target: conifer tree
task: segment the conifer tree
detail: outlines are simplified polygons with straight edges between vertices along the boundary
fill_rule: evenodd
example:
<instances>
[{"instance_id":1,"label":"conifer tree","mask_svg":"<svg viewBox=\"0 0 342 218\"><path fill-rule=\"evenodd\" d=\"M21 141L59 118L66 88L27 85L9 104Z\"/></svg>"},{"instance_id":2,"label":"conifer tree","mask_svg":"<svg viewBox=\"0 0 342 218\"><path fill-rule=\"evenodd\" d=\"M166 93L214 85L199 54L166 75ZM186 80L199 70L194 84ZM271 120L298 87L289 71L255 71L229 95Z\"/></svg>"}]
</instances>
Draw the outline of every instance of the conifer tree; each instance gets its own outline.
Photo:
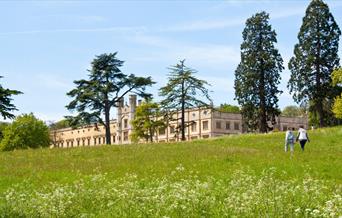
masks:
<instances>
[{"instance_id":1,"label":"conifer tree","mask_svg":"<svg viewBox=\"0 0 342 218\"><path fill-rule=\"evenodd\" d=\"M151 77L138 77L133 74L127 75L121 72L120 67L122 67L124 62L115 57L117 53L111 53L107 54L103 54L96 57L91 64L92 68L89 71L89 80L85 80L85 79L74 81L76 88L66 94L74 99L66 106L68 110L79 112L75 117L66 117L71 121L70 125L84 124L93 122L97 122L101 124L105 127L106 137L106 144L111 144L110 125L110 112L113 107L117 107L121 99L127 94L131 92L145 98L151 96L150 94L146 93L145 88L153 84Z\"/></svg>"},{"instance_id":2,"label":"conifer tree","mask_svg":"<svg viewBox=\"0 0 342 218\"><path fill-rule=\"evenodd\" d=\"M246 21L246 25L243 31L243 41L241 45L241 61L235 72L235 98L240 105L245 127L249 131L259 130L261 132L268 132L268 120L275 124L275 116L279 115L280 112L278 108L278 95L282 93L278 88L280 81L280 73L283 69L283 61L279 53L274 44L277 42L276 33L269 23L269 16L265 11L254 15Z\"/></svg>"},{"instance_id":3,"label":"conifer tree","mask_svg":"<svg viewBox=\"0 0 342 218\"><path fill-rule=\"evenodd\" d=\"M334 68L339 66L338 48L341 32L332 14L330 13L328 5L321 0L312 0L307 9L298 36L298 42L294 48L294 56L290 59L289 68L291 72L291 76L288 85L290 92L297 103L310 103L309 111L318 117L318 123L320 127L328 125L329 116L332 115L330 106L326 107L328 105L332 105L333 98L338 94L331 83L331 74Z\"/></svg>"},{"instance_id":4,"label":"conifer tree","mask_svg":"<svg viewBox=\"0 0 342 218\"><path fill-rule=\"evenodd\" d=\"M13 113L12 115L12 111L16 111L17 109L13 103L11 103L13 94L14 95L18 95L23 93L17 90L11 90L7 88L3 88L0 84L0 112L1 116L5 119L12 119L15 117ZM0 76L1 79L3 77L1 76Z\"/></svg>"},{"instance_id":5,"label":"conifer tree","mask_svg":"<svg viewBox=\"0 0 342 218\"><path fill-rule=\"evenodd\" d=\"M181 60L180 63L170 68L169 80L166 86L160 88L160 95L165 98L160 103L164 110L165 111L170 112L172 118L172 113L176 113L181 110L181 122L179 127L181 134L181 139L182 141L186 140L185 135L185 130L186 126L185 119L185 110L196 107L209 107L209 106L212 101L209 95L209 91L205 86L209 85L206 81L198 79L194 75L196 71L184 65L185 60ZM207 103L208 100L210 103Z\"/></svg>"}]
</instances>

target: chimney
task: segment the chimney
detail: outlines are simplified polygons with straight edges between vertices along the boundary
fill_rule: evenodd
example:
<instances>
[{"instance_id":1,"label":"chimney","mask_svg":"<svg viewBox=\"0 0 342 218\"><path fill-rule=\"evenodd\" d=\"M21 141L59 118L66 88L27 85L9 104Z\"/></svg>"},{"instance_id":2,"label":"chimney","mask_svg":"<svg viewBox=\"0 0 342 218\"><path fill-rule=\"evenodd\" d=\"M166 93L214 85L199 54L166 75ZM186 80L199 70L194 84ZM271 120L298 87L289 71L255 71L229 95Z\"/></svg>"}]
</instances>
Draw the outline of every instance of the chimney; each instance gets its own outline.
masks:
<instances>
[{"instance_id":1,"label":"chimney","mask_svg":"<svg viewBox=\"0 0 342 218\"><path fill-rule=\"evenodd\" d=\"M129 98L129 104L131 111L131 113L134 113L136 108L137 102L137 96L135 95L130 95Z\"/></svg>"}]
</instances>

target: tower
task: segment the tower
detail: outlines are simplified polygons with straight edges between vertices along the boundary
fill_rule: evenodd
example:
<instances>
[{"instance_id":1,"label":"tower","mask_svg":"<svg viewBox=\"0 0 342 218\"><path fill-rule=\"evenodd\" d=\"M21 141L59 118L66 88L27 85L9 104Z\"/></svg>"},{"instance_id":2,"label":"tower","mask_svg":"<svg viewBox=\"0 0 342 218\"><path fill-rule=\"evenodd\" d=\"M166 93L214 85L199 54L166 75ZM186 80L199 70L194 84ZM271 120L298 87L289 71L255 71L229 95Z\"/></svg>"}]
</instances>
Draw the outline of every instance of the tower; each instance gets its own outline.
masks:
<instances>
[{"instance_id":1,"label":"tower","mask_svg":"<svg viewBox=\"0 0 342 218\"><path fill-rule=\"evenodd\" d=\"M124 100L122 97L118 103L117 112L117 136L116 134L117 139L118 140L116 140L118 144L121 144L122 142L122 112L124 105Z\"/></svg>"},{"instance_id":2,"label":"tower","mask_svg":"<svg viewBox=\"0 0 342 218\"><path fill-rule=\"evenodd\" d=\"M130 123L134 119L135 115L136 108L137 104L137 96L135 95L130 95L129 98L129 120L128 118L129 122L129 135L132 131L132 127Z\"/></svg>"}]
</instances>

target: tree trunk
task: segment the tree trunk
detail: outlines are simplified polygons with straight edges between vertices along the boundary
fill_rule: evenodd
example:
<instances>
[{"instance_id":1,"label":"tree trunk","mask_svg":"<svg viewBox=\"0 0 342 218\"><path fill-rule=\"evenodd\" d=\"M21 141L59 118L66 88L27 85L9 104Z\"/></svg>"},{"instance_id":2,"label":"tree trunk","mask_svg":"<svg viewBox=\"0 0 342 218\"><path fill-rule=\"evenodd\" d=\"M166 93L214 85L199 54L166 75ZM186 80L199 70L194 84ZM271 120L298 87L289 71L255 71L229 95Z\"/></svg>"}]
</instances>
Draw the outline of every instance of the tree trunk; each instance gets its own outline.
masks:
<instances>
[{"instance_id":1,"label":"tree trunk","mask_svg":"<svg viewBox=\"0 0 342 218\"><path fill-rule=\"evenodd\" d=\"M105 102L105 124L106 144L109 145L111 144L111 140L110 123L110 107L107 99Z\"/></svg>"},{"instance_id":2,"label":"tree trunk","mask_svg":"<svg viewBox=\"0 0 342 218\"><path fill-rule=\"evenodd\" d=\"M182 91L181 108L181 140L184 141L186 140L185 135L185 89L184 80L183 78L182 85Z\"/></svg>"},{"instance_id":3,"label":"tree trunk","mask_svg":"<svg viewBox=\"0 0 342 218\"><path fill-rule=\"evenodd\" d=\"M152 128L149 128L149 135L150 141L152 144L153 140L153 132Z\"/></svg>"},{"instance_id":4,"label":"tree trunk","mask_svg":"<svg viewBox=\"0 0 342 218\"><path fill-rule=\"evenodd\" d=\"M266 133L267 131L267 122L266 105L265 86L265 73L263 68L264 62L261 58L260 65L261 65L260 70L259 95L260 101L259 112L260 110L259 117L259 131L262 133Z\"/></svg>"},{"instance_id":5,"label":"tree trunk","mask_svg":"<svg viewBox=\"0 0 342 218\"><path fill-rule=\"evenodd\" d=\"M320 56L321 51L320 34L320 26L318 21L318 19L316 23L317 39L317 45L316 43L317 48L316 55L315 53L316 58L315 62L316 74L316 95L314 100L319 119L319 125L320 127L324 127L325 125L324 119L323 102L322 94L323 95L326 93L322 93L321 86L321 75L320 66L321 68L320 62L321 54Z\"/></svg>"},{"instance_id":6,"label":"tree trunk","mask_svg":"<svg viewBox=\"0 0 342 218\"><path fill-rule=\"evenodd\" d=\"M266 107L265 90L264 91L265 87L264 81L263 74L262 72L262 78L259 89L260 99L260 105L259 124L260 132L263 133L267 132L267 128Z\"/></svg>"}]
</instances>

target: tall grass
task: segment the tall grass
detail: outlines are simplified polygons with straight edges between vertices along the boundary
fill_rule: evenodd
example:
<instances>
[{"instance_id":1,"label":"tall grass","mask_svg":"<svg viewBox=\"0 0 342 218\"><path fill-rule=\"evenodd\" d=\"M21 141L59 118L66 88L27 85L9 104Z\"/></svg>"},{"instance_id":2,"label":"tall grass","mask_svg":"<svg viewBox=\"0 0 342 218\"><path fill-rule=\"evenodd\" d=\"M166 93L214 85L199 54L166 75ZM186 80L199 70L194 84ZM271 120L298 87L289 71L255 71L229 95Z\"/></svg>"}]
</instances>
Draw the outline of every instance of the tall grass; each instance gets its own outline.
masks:
<instances>
[{"instance_id":1,"label":"tall grass","mask_svg":"<svg viewBox=\"0 0 342 218\"><path fill-rule=\"evenodd\" d=\"M303 153L296 144L294 156L283 151L284 133L276 133L264 135L252 135L229 136L216 139L203 140L181 143L90 147L67 149L50 149L17 151L0 153L0 217L141 217L223 217L337 217L342 216L342 142L342 127L309 131L311 141Z\"/></svg>"}]
</instances>

